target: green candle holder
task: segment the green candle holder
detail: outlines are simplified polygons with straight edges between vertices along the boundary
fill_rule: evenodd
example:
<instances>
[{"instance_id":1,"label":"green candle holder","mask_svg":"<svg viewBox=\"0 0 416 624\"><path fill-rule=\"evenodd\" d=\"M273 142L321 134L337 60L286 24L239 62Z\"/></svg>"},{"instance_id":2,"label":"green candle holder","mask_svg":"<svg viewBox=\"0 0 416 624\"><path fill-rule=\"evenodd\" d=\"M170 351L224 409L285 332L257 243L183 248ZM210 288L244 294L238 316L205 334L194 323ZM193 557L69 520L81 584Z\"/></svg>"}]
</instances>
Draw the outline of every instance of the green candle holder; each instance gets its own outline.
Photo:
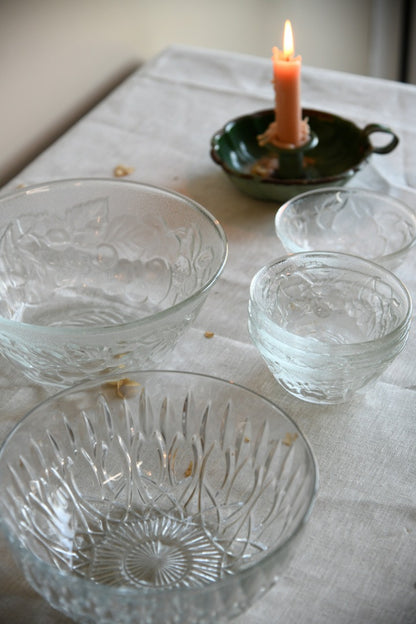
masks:
<instances>
[{"instance_id":1,"label":"green candle holder","mask_svg":"<svg viewBox=\"0 0 416 624\"><path fill-rule=\"evenodd\" d=\"M211 142L211 156L215 163L219 165L232 182L241 192L258 199L282 202L300 193L324 186L343 185L365 166L372 154L388 154L398 145L399 139L389 127L373 122L361 129L351 121L327 112L311 109L302 109L302 119L307 118L311 135L308 143L296 148L278 148L274 145L268 144L264 146L259 146L258 137L263 134L274 120L274 109L267 109L233 119L213 135ZM374 146L369 139L375 133L382 133L388 135L388 142L381 146Z\"/></svg>"}]
</instances>

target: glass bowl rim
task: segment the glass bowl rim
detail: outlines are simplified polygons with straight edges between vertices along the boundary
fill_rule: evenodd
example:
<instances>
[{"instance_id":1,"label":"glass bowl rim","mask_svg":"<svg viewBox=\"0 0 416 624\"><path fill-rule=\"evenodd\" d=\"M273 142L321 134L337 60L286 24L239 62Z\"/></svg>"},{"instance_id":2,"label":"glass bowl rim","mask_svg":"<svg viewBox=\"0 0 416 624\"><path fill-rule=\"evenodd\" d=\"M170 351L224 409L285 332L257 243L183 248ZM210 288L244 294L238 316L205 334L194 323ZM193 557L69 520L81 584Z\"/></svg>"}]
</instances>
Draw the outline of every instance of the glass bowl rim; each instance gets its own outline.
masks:
<instances>
[{"instance_id":1,"label":"glass bowl rim","mask_svg":"<svg viewBox=\"0 0 416 624\"><path fill-rule=\"evenodd\" d=\"M128 186L139 189L141 188L180 200L201 214L215 229L222 244L223 251L215 270L207 281L197 290L183 300L161 311L136 320L118 324L95 326L54 326L31 324L19 321L14 321L0 316L0 329L9 330L14 333L18 331L38 332L37 334L63 337L96 336L102 334L110 334L114 332L127 331L156 322L187 306L190 302L204 295L212 286L219 277L225 266L228 255L228 242L224 229L216 217L195 200L176 191L151 184L122 179L85 177L86 178L77 178L59 179L37 183L0 195L0 210L3 203L28 193L46 191L51 187L86 185L98 183L108 186Z\"/></svg>"},{"instance_id":2,"label":"glass bowl rim","mask_svg":"<svg viewBox=\"0 0 416 624\"><path fill-rule=\"evenodd\" d=\"M321 195L341 193L345 195L355 195L364 194L373 198L385 201L387 197L401 212L406 214L411 220L413 224L413 237L407 244L388 254L382 255L369 259L374 262L380 262L387 263L404 254L416 244L416 213L410 206L400 199L369 188L337 186L326 186L319 188L311 189L307 191L290 198L280 206L275 215L275 231L284 246L288 245L288 251L294 253L306 251L315 251L311 249L306 249L293 242L291 238L287 235L287 231L284 225L284 220L290 210L297 201L316 195ZM340 251L339 253L349 253ZM283 232L281 231L283 224Z\"/></svg>"},{"instance_id":3,"label":"glass bowl rim","mask_svg":"<svg viewBox=\"0 0 416 624\"><path fill-rule=\"evenodd\" d=\"M305 251L286 254L271 261L259 269L251 280L249 291L249 309L251 305L261 313L272 328L274 337L285 343L291 341L294 347L317 355L334 354L343 355L356 354L357 350L361 352L364 348L368 350L377 347L377 351L382 349L384 345L390 346L389 342L399 341L402 333L407 333L411 324L413 306L411 296L407 287L392 271L373 261L351 254L327 251ZM393 282L398 290L402 293L407 304L406 311L400 323L387 333L376 339L343 344L325 342L296 334L283 328L270 319L270 315L266 311L256 295L260 280L269 271L279 265L283 265L293 259L307 259L311 257L323 258L327 257L352 262L370 268L387 276L389 283Z\"/></svg>"},{"instance_id":4,"label":"glass bowl rim","mask_svg":"<svg viewBox=\"0 0 416 624\"><path fill-rule=\"evenodd\" d=\"M115 587L96 582L67 571L59 570L36 555L22 545L16 532L12 532L0 516L0 525L3 533L7 538L11 533L14 546L27 557L36 562L37 566L46 571L51 571L62 580L69 579L72 583L99 593L122 596L133 599L141 596L170 595L188 595L211 592L232 585L238 580L248 578L260 568L287 548L296 538L306 524L312 512L319 491L319 468L315 454L306 436L293 418L275 402L256 391L234 381L208 374L184 370L162 369L136 369L129 371L124 371L118 375L108 375L98 378L87 379L47 397L29 410L21 420L13 426L0 445L0 463L7 445L17 431L22 428L31 417L41 418L39 411L46 405L74 392L78 392L93 386L100 386L107 381L113 381L118 378L130 377L136 375L171 375L179 377L190 377L205 381L218 383L228 386L232 393L234 388L248 394L273 408L279 412L281 416L293 426L302 442L309 458L312 471L312 478L307 507L288 537L276 548L271 549L262 559L239 571L222 579L196 587L163 588L145 587L139 589L126 586Z\"/></svg>"}]
</instances>

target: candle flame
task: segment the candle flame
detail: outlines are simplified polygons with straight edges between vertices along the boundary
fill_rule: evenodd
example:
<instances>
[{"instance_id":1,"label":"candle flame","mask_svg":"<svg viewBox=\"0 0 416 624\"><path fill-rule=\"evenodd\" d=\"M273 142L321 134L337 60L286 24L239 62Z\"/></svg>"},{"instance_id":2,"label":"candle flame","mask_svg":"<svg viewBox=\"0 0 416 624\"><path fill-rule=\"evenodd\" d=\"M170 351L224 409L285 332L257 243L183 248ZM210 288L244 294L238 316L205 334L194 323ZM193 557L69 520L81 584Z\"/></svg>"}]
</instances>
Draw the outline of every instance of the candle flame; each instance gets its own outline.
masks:
<instances>
[{"instance_id":1,"label":"candle flame","mask_svg":"<svg viewBox=\"0 0 416 624\"><path fill-rule=\"evenodd\" d=\"M292 27L290 20L286 20L284 28L283 49L283 53L286 60L288 60L293 57L294 53L294 41Z\"/></svg>"}]
</instances>

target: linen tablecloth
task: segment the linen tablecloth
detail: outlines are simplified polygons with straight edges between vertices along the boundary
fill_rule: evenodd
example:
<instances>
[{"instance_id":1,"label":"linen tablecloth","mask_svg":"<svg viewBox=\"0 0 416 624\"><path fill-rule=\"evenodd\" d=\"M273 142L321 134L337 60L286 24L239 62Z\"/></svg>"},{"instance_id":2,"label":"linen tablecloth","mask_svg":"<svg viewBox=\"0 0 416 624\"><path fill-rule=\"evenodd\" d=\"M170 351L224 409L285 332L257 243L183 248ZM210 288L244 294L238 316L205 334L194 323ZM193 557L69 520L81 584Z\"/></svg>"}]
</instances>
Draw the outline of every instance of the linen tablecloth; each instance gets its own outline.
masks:
<instances>
[{"instance_id":1,"label":"linen tablecloth","mask_svg":"<svg viewBox=\"0 0 416 624\"><path fill-rule=\"evenodd\" d=\"M416 620L416 479L415 456L416 424L416 326L412 327L406 348L372 388L345 405L323 407L296 400L279 387L247 335L248 288L253 274L265 263L285 253L274 231L275 204L252 199L239 193L209 157L210 136L230 118L273 106L271 59L172 45L136 72L0 191L8 192L20 185L73 177L111 177L117 164L135 168L128 178L176 190L200 202L221 221L229 241L229 256L225 271L212 290L195 325L182 340L163 367L202 372L230 379L261 393L280 405L301 427L313 447L320 469L320 491L303 540L283 578L268 594L235 621L239 624L282 622L289 624L414 624ZM304 66L302 74L302 106L332 112L350 119L360 127L372 122L389 125L400 138L400 145L389 155L372 155L370 162L350 183L394 195L416 208L416 87L397 83ZM0 563L0 624L64 624L70 621L53 610L28 587L2 541ZM47 395L43 388L30 384L5 361L1 361L0 439L35 404ZM396 272L416 298L415 253ZM215 334L210 340L204 336L206 330Z\"/></svg>"}]
</instances>

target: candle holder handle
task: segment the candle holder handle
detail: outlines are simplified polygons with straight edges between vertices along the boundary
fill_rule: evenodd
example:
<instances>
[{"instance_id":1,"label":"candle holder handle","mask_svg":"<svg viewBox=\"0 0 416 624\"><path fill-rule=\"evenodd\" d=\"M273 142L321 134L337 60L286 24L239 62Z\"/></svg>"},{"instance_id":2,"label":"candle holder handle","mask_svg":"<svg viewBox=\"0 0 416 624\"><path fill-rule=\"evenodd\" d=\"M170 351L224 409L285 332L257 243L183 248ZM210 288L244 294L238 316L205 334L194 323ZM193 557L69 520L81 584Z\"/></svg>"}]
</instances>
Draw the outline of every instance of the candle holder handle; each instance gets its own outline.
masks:
<instances>
[{"instance_id":1,"label":"candle holder handle","mask_svg":"<svg viewBox=\"0 0 416 624\"><path fill-rule=\"evenodd\" d=\"M382 133L387 134L391 136L391 140L387 144L383 146L374 146L370 141L372 152L379 154L386 154L392 151L399 143L399 139L395 133L388 127L377 123L372 123L365 126L363 130L363 134L369 139L370 135L376 133Z\"/></svg>"}]
</instances>

